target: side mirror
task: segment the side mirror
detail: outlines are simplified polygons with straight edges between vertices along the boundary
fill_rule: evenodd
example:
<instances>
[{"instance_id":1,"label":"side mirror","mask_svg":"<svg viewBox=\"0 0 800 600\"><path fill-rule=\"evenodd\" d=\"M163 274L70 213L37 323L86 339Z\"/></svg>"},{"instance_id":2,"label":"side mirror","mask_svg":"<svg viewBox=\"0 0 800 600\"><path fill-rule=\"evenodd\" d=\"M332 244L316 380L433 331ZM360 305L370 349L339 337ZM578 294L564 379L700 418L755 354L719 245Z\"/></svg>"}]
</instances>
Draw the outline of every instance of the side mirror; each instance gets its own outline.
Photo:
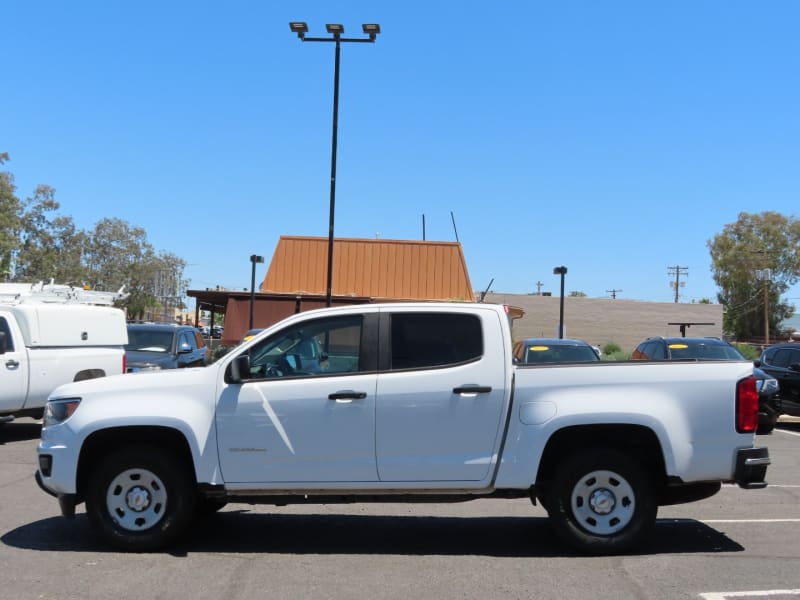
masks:
<instances>
[{"instance_id":1,"label":"side mirror","mask_svg":"<svg viewBox=\"0 0 800 600\"><path fill-rule=\"evenodd\" d=\"M760 368L761 366L761 361L758 359L757 359L753 361L753 363L756 368Z\"/></svg>"},{"instance_id":2,"label":"side mirror","mask_svg":"<svg viewBox=\"0 0 800 600\"><path fill-rule=\"evenodd\" d=\"M250 378L250 355L245 353L235 357L228 367L228 371L226 379L229 383L239 384Z\"/></svg>"},{"instance_id":3,"label":"side mirror","mask_svg":"<svg viewBox=\"0 0 800 600\"><path fill-rule=\"evenodd\" d=\"M7 350L7 344L6 333L1 331L0 332L0 354L4 354Z\"/></svg>"},{"instance_id":4,"label":"side mirror","mask_svg":"<svg viewBox=\"0 0 800 600\"><path fill-rule=\"evenodd\" d=\"M789 370L797 372L800 371L800 363L793 363L789 365Z\"/></svg>"},{"instance_id":5,"label":"side mirror","mask_svg":"<svg viewBox=\"0 0 800 600\"><path fill-rule=\"evenodd\" d=\"M183 343L179 346L178 353L179 354L187 354L192 352L192 349L189 343Z\"/></svg>"}]
</instances>

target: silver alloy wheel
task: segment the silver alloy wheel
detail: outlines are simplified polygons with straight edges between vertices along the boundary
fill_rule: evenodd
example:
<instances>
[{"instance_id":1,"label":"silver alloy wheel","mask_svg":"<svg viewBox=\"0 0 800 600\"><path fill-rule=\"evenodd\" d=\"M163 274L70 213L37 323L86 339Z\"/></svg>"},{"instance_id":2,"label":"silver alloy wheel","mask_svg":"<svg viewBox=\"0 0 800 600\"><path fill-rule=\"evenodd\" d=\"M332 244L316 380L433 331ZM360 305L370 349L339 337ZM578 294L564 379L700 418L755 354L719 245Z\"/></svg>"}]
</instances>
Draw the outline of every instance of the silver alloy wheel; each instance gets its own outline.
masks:
<instances>
[{"instance_id":1,"label":"silver alloy wheel","mask_svg":"<svg viewBox=\"0 0 800 600\"><path fill-rule=\"evenodd\" d=\"M605 470L596 470L585 475L576 482L571 493L571 503L572 511L578 524L590 533L598 535L608 535L616 533L628 525L633 518L636 506L634 489L625 478L614 472Z\"/></svg>"},{"instance_id":2,"label":"silver alloy wheel","mask_svg":"<svg viewBox=\"0 0 800 600\"><path fill-rule=\"evenodd\" d=\"M150 470L141 468L133 468L125 471L116 476L109 484L106 495L106 507L111 518L122 528L129 531L144 531L154 526L164 517L167 504L167 491L161 479Z\"/></svg>"}]
</instances>

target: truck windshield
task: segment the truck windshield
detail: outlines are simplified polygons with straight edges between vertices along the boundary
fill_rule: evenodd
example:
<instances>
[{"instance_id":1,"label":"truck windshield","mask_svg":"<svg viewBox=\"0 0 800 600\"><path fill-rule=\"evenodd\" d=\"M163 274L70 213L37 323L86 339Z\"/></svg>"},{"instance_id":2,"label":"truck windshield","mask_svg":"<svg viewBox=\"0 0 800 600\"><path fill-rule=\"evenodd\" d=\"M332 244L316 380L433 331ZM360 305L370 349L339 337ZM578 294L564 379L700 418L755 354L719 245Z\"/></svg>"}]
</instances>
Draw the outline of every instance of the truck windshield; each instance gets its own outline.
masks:
<instances>
[{"instance_id":1,"label":"truck windshield","mask_svg":"<svg viewBox=\"0 0 800 600\"><path fill-rule=\"evenodd\" d=\"M129 343L125 346L125 350L130 351L155 352L165 353L171 350L174 333L170 331L128 331Z\"/></svg>"}]
</instances>

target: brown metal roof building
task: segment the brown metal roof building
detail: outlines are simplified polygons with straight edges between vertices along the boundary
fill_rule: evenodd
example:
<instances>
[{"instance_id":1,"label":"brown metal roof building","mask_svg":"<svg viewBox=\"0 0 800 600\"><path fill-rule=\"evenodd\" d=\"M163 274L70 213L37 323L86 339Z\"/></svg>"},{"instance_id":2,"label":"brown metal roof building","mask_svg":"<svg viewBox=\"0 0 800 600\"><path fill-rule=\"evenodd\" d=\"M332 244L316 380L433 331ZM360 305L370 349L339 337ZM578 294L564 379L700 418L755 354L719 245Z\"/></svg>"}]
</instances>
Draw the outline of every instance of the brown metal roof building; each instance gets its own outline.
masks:
<instances>
[{"instance_id":1,"label":"brown metal roof building","mask_svg":"<svg viewBox=\"0 0 800 600\"><path fill-rule=\"evenodd\" d=\"M332 276L332 305L408 300L474 301L474 295L460 243L431 241L337 238L334 242L334 258ZM266 327L291 314L324 306L327 287L327 237L281 236L278 242L265 278L255 296L254 311L254 327ZM186 293L197 300L197 311L225 312L223 344L228 345L238 342L248 328L250 293L239 291L190 290Z\"/></svg>"},{"instance_id":2,"label":"brown metal roof building","mask_svg":"<svg viewBox=\"0 0 800 600\"><path fill-rule=\"evenodd\" d=\"M460 244L456 242L447 242L340 238L335 240L332 285L332 296L362 296L381 301L396 300L450 300L473 301L474 295ZM278 293L325 294L327 282L327 238L281 236L260 291Z\"/></svg>"}]
</instances>

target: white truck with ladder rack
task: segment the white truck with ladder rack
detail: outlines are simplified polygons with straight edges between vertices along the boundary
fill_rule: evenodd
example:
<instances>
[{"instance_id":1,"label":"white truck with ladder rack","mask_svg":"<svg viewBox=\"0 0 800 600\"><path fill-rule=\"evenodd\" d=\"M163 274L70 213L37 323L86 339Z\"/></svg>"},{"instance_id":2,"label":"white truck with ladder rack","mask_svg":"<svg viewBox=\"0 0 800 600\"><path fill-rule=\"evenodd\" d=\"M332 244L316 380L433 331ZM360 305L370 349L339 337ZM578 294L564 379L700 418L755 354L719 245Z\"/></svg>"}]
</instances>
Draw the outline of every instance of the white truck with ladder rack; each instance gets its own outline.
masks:
<instances>
[{"instance_id":1,"label":"white truck with ladder rack","mask_svg":"<svg viewBox=\"0 0 800 600\"><path fill-rule=\"evenodd\" d=\"M48 395L61 384L125 372L124 360L127 331L124 311L113 307L113 302L126 296L121 288L118 292L101 292L51 283L47 284L0 284L0 425L21 416L41 417Z\"/></svg>"}]
</instances>

